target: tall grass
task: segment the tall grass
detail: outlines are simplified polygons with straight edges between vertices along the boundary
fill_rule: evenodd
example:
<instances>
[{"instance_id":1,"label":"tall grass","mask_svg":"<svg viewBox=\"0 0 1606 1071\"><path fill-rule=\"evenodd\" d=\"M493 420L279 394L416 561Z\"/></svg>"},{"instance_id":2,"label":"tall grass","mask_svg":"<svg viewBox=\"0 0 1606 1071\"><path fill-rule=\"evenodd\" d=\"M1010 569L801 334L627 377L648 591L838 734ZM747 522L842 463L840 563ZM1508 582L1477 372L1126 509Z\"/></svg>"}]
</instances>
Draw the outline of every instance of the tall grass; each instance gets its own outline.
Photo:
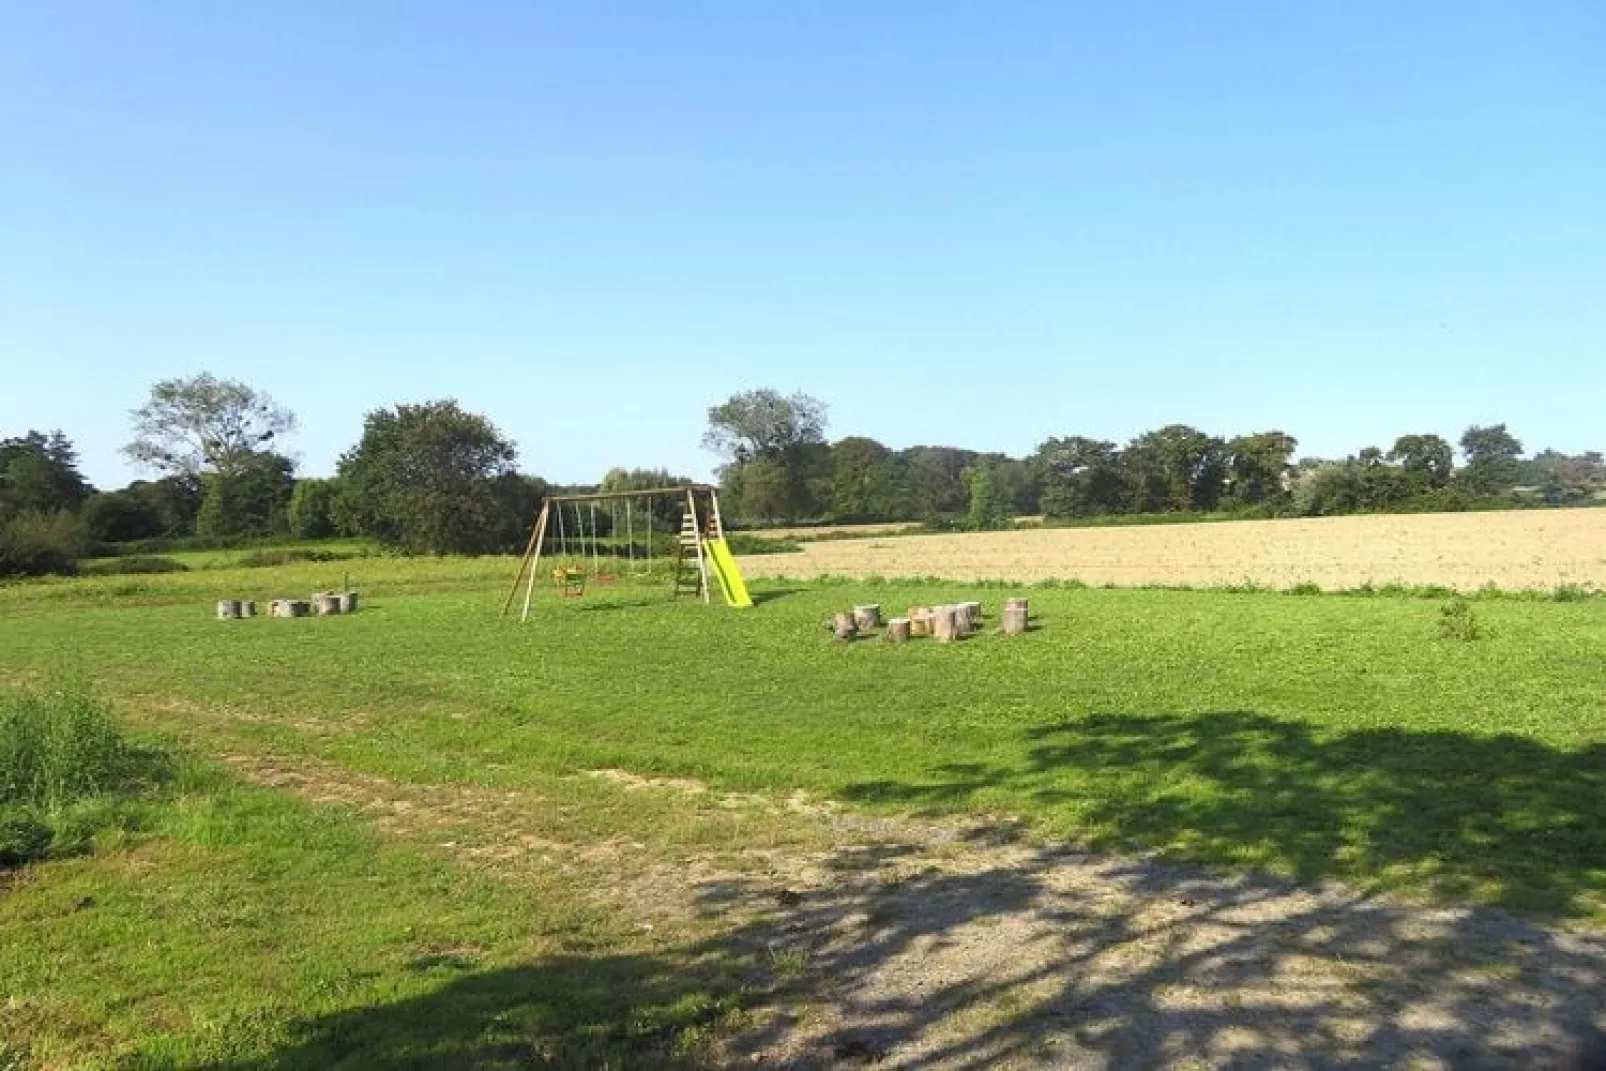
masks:
<instances>
[{"instance_id":1,"label":"tall grass","mask_svg":"<svg viewBox=\"0 0 1606 1071\"><path fill-rule=\"evenodd\" d=\"M80 685L66 685L43 691L22 691L0 696L0 869L83 848L102 830L133 825L136 815L122 804L146 782L165 772L165 755L129 745L106 703Z\"/></svg>"}]
</instances>

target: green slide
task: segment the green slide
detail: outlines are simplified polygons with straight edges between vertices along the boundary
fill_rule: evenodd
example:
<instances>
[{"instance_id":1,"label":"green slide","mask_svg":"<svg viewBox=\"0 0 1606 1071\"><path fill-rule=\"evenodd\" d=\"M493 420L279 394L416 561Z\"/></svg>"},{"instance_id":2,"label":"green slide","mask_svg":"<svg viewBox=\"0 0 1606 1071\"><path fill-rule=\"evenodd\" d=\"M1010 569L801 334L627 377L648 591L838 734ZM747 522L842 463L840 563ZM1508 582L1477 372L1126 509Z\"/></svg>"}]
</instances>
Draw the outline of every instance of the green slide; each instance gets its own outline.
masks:
<instances>
[{"instance_id":1,"label":"green slide","mask_svg":"<svg viewBox=\"0 0 1606 1071\"><path fill-rule=\"evenodd\" d=\"M705 540L705 546L726 602L734 608L751 608L753 603L743 578L725 539Z\"/></svg>"}]
</instances>

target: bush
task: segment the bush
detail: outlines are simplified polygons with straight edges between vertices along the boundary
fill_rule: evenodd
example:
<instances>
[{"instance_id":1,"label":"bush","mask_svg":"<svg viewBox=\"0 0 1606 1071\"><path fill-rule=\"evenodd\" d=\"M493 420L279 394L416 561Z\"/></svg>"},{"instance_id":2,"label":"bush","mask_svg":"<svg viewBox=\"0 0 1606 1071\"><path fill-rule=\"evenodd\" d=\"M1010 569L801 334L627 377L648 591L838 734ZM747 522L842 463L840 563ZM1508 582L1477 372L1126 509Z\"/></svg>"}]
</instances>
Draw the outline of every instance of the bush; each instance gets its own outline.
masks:
<instances>
[{"instance_id":1,"label":"bush","mask_svg":"<svg viewBox=\"0 0 1606 1071\"><path fill-rule=\"evenodd\" d=\"M0 523L0 576L37 576L51 574L70 575L76 571L76 561L83 551L86 543L82 526L73 515L65 513L44 514L27 512Z\"/></svg>"},{"instance_id":2,"label":"bush","mask_svg":"<svg viewBox=\"0 0 1606 1071\"><path fill-rule=\"evenodd\" d=\"M264 549L248 553L230 563L232 567L245 568L259 568L274 567L302 563L315 563L348 560L359 556L355 553L330 551L311 549Z\"/></svg>"},{"instance_id":3,"label":"bush","mask_svg":"<svg viewBox=\"0 0 1606 1071\"><path fill-rule=\"evenodd\" d=\"M1439 623L1440 634L1442 638L1463 642L1472 642L1483 636L1484 631L1470 603L1465 598L1457 597L1444 604L1441 608Z\"/></svg>"},{"instance_id":4,"label":"bush","mask_svg":"<svg viewBox=\"0 0 1606 1071\"><path fill-rule=\"evenodd\" d=\"M742 532L728 532L727 543L732 554L741 555L752 555L801 552L802 546L794 539L768 538Z\"/></svg>"},{"instance_id":5,"label":"bush","mask_svg":"<svg viewBox=\"0 0 1606 1071\"><path fill-rule=\"evenodd\" d=\"M33 810L22 808L0 808L0 871L25 865L44 858L49 852L53 838L52 830Z\"/></svg>"},{"instance_id":6,"label":"bush","mask_svg":"<svg viewBox=\"0 0 1606 1071\"><path fill-rule=\"evenodd\" d=\"M188 571L188 567L182 563L170 558L148 555L138 555L129 557L113 558L84 566L81 571L86 575L127 575L169 573Z\"/></svg>"}]
</instances>

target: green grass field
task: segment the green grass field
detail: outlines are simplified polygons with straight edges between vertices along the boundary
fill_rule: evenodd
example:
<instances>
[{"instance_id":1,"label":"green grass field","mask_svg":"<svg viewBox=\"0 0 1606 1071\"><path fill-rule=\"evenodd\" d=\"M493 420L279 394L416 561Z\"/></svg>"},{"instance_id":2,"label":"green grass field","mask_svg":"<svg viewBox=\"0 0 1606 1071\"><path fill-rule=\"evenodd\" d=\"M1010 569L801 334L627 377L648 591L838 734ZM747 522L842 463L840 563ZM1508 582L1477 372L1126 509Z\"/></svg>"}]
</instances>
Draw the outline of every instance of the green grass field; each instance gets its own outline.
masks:
<instances>
[{"instance_id":1,"label":"green grass field","mask_svg":"<svg viewBox=\"0 0 1606 1071\"><path fill-rule=\"evenodd\" d=\"M310 801L242 782L226 770L339 771L338 781L527 801L533 835L570 846L627 840L655 859L726 850L757 838L772 846L807 845L810 831L785 816L644 796L577 773L612 768L778 797L800 790L872 811L982 813L1023 817L1035 836L1112 849L1149 849L1209 867L1261 870L1598 925L1606 901L1606 600L1474 599L1480 639L1444 637L1438 599L1141 590L1030 590L1037 629L1013 640L986 633L956 646L834 643L820 625L828 611L867 600L892 608L975 597L994 611L1007 589L935 585L754 585L758 606L740 614L625 585L562 603L545 590L528 625L496 616L510 561L366 559L285 567L53 581L0 588L0 683L25 686L66 674L90 678L136 732L193 754L196 771L163 793L148 826L88 853L20 871L0 893L0 1058L64 1063L135 1058L152 1065L330 1064L438 1059L516 1062L544 1054L580 1065L695 1057L722 1024L742 1017L760 960L699 954L713 923L692 917L643 935L570 873L534 872L514 881L439 850L459 833L375 820L371 806L331 791ZM353 618L212 621L210 599L298 594L336 584L348 570L366 603ZM606 885L615 864L587 856L578 872Z\"/></svg>"}]
</instances>

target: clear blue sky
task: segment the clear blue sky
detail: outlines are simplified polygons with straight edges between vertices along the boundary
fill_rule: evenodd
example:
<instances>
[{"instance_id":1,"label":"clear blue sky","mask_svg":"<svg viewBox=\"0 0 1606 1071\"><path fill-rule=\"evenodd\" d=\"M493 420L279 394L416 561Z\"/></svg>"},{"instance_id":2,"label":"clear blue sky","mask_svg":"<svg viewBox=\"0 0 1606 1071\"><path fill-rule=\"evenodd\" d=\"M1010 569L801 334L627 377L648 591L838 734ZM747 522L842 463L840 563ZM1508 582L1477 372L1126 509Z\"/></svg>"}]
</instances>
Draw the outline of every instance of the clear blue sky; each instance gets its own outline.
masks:
<instances>
[{"instance_id":1,"label":"clear blue sky","mask_svg":"<svg viewBox=\"0 0 1606 1071\"><path fill-rule=\"evenodd\" d=\"M697 446L707 407L738 388L802 389L830 403L832 435L871 434L894 446L933 441L1023 453L1050 433L1118 438L1176 420L1221 433L1280 427L1300 437L1304 454L1342 454L1417 429L1455 436L1469 423L1506 420L1529 447L1606 448L1606 3L1507 2L709 3L24 3L0 5L0 435L59 426L77 441L92 480L117 486L135 474L118 455L131 409L154 379L206 370L261 386L303 418L293 449L309 474L328 473L372 407L453 395L518 441L523 468L565 481L594 480L611 464L661 464L703 476L715 460Z\"/></svg>"}]
</instances>

